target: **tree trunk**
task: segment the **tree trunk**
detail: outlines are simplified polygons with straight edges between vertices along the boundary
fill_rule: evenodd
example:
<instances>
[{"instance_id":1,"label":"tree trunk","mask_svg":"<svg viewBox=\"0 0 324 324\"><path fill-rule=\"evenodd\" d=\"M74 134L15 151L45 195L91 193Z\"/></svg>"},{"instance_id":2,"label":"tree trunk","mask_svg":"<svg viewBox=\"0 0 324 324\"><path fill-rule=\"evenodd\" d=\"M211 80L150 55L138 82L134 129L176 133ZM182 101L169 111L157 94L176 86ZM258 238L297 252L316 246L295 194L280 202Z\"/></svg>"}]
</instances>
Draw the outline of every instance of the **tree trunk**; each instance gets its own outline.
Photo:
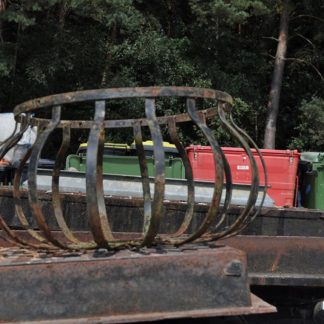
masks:
<instances>
[{"instance_id":1,"label":"tree trunk","mask_svg":"<svg viewBox=\"0 0 324 324\"><path fill-rule=\"evenodd\" d=\"M107 84L107 76L109 72L111 65L112 57L112 53L110 47L114 45L116 43L117 35L117 25L115 22L112 27L111 34L111 40L108 38L106 45L107 46L106 53L105 63L104 65L103 72L101 80L101 87L105 87Z\"/></svg>"},{"instance_id":2,"label":"tree trunk","mask_svg":"<svg viewBox=\"0 0 324 324\"><path fill-rule=\"evenodd\" d=\"M65 26L66 18L71 8L70 3L66 1L63 1L60 7L59 12L59 22L58 24L60 32L63 32Z\"/></svg>"},{"instance_id":3,"label":"tree trunk","mask_svg":"<svg viewBox=\"0 0 324 324\"><path fill-rule=\"evenodd\" d=\"M0 0L0 13L6 10L6 6L7 2L6 0ZM1 20L0 21L0 42L3 43L4 41L2 33L3 31L3 24Z\"/></svg>"},{"instance_id":4,"label":"tree trunk","mask_svg":"<svg viewBox=\"0 0 324 324\"><path fill-rule=\"evenodd\" d=\"M279 109L279 105L285 61L285 59L287 48L288 32L289 18L288 1L282 1L282 9L280 19L279 35L277 48L275 60L270 92L269 99L267 107L268 108L267 115L265 132L264 139L264 148L271 149L275 149L276 128L277 120Z\"/></svg>"}]
</instances>

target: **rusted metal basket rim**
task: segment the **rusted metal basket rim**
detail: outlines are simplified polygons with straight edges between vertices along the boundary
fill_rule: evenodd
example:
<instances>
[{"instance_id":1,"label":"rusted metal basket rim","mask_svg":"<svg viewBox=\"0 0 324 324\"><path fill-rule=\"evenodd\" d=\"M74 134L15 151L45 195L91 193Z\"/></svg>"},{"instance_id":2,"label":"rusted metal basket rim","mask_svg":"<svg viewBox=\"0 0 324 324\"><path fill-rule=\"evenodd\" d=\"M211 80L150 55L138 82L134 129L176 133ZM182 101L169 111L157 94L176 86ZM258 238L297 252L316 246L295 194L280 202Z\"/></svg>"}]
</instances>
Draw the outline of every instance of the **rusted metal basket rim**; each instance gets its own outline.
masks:
<instances>
[{"instance_id":1,"label":"rusted metal basket rim","mask_svg":"<svg viewBox=\"0 0 324 324\"><path fill-rule=\"evenodd\" d=\"M67 104L90 101L105 100L109 99L144 98L169 97L199 98L217 100L232 105L233 101L232 97L225 92L211 89L187 87L131 87L129 88L114 88L90 90L63 93L34 99L21 103L14 108L14 115L17 116L25 112L29 112L43 108Z\"/></svg>"},{"instance_id":2,"label":"rusted metal basket rim","mask_svg":"<svg viewBox=\"0 0 324 324\"><path fill-rule=\"evenodd\" d=\"M133 127L134 124L138 124L142 126L148 126L147 118L139 118L137 119L132 119L104 120L104 128L122 128ZM58 128L69 127L75 129L90 129L94 123L93 120L61 120L57 127ZM187 122L191 121L191 117L186 113L174 115L167 116L163 116L157 117L157 121L159 125L163 125L167 124L171 117L177 123ZM211 119L217 116L217 107L213 107L207 109L198 111L198 115L206 119ZM30 125L34 126L38 126L44 123L48 123L51 119L39 118L34 118L34 117L30 119ZM19 115L18 117L18 121L22 121Z\"/></svg>"}]
</instances>

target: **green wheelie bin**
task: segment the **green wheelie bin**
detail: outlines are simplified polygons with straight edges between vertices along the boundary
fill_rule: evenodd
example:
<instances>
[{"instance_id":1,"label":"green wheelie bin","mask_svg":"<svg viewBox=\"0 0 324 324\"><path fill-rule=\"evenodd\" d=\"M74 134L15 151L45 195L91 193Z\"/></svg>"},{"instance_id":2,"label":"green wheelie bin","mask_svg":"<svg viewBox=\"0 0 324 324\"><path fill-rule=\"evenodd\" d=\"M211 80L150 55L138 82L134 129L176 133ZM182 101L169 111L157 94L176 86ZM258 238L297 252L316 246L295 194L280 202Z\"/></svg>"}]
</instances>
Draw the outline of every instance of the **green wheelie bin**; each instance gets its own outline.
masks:
<instances>
[{"instance_id":1,"label":"green wheelie bin","mask_svg":"<svg viewBox=\"0 0 324 324\"><path fill-rule=\"evenodd\" d=\"M300 162L301 164L300 181L301 189L300 187L301 197L301 205L306 208L319 209L324 210L324 153L316 152L301 152L301 158Z\"/></svg>"},{"instance_id":2,"label":"green wheelie bin","mask_svg":"<svg viewBox=\"0 0 324 324\"><path fill-rule=\"evenodd\" d=\"M103 172L106 174L114 174L136 176L140 176L140 167L134 143L130 147L126 144L105 143L105 147L103 159ZM167 142L164 142L165 156L165 178L171 178L184 179L184 166L182 160L176 150L175 146ZM66 169L71 170L85 172L86 166L86 143L81 144L77 154L72 154L67 157L66 162ZM147 167L149 176L154 176L154 165L153 144L150 140L143 143L145 151Z\"/></svg>"}]
</instances>

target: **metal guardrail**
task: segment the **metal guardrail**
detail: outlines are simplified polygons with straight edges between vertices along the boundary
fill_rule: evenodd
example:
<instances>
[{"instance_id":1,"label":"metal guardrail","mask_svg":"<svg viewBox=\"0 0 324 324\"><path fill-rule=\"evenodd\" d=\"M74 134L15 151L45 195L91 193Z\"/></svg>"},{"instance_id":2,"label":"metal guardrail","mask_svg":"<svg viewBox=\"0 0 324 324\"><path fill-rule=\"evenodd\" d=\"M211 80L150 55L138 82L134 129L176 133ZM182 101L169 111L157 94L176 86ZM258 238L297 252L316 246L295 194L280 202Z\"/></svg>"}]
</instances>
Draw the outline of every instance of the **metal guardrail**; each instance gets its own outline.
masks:
<instances>
[{"instance_id":1,"label":"metal guardrail","mask_svg":"<svg viewBox=\"0 0 324 324\"><path fill-rule=\"evenodd\" d=\"M146 88L123 88L80 91L60 94L30 100L15 107L14 114L17 121L21 123L20 131L11 135L0 147L0 159L16 144L30 125L38 125L40 130L34 144L25 155L15 173L13 191L16 214L21 224L34 240L25 240L10 229L2 217L0 217L0 225L11 240L22 246L51 249L61 248L66 249L90 249L100 247L111 249L121 249L131 247L151 246L157 244L173 245L177 246L191 242L208 242L236 235L241 231L258 215L266 195L267 181L266 168L260 152L251 138L234 123L231 113L232 99L228 94L215 90L184 87L150 87ZM122 240L114 237L109 220L109 213L106 209L104 199L102 163L105 134L106 129L132 128L140 166L143 192L144 217L142 234L137 238L129 240ZM89 241L81 241L69 228L64 218L61 205L59 188L60 174L70 142L71 129L89 128L86 168L86 198L88 219L93 240ZM191 120L208 141L213 153L215 170L215 179L212 196L207 214L194 233L186 234L193 217L195 204L195 185L189 160L177 134L177 125ZM187 184L187 208L182 223L176 232L165 235L159 235L159 225L163 217L163 202L165 194L164 153L161 126L166 124L171 141L175 144L184 164ZM224 228L222 225L227 221L227 211L230 205L233 187L229 165L207 121L218 116L224 129L228 131L244 149L250 161L252 174L250 191L245 207L235 221ZM52 175L52 201L56 220L65 238L58 239L46 222L38 195L37 181L37 165L45 144L52 132L58 128L62 128L62 143L57 155ZM138 119L110 120L106 115L106 104L110 99L140 98L144 99L145 117ZM30 227L21 205L20 196L20 180L25 163L29 158L28 177L28 195L30 208L42 234ZM170 116L156 117L156 101L161 97L185 99L186 113ZM93 120L62 120L61 115L62 108L76 109L74 103L93 102L95 109ZM155 170L154 193L152 196L146 163L142 131L144 127L148 128L154 144L154 164ZM256 162L251 152L249 145L256 149L261 160L265 176L265 182L262 192L261 203L256 207L259 190L259 176ZM198 111L196 103L196 99L215 102L216 107ZM37 115L44 110L51 109L51 119L42 119ZM224 176L226 181L224 203L220 205L223 188Z\"/></svg>"}]
</instances>

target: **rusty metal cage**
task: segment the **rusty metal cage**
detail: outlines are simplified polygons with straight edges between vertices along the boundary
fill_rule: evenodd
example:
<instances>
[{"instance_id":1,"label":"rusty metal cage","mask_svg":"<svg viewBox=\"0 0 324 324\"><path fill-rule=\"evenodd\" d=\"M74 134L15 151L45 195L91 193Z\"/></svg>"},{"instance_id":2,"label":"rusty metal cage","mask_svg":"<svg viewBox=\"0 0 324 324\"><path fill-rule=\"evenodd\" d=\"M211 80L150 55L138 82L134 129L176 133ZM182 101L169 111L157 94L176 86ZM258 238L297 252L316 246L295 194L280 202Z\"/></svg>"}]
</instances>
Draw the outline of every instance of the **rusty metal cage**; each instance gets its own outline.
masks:
<instances>
[{"instance_id":1,"label":"rusty metal cage","mask_svg":"<svg viewBox=\"0 0 324 324\"><path fill-rule=\"evenodd\" d=\"M160 244L177 246L191 242L208 242L236 235L241 231L258 215L266 195L267 181L266 168L261 154L253 140L240 128L235 124L231 112L233 102L231 96L226 93L215 90L185 87L153 87L141 88L124 88L89 90L58 94L31 100L16 106L14 110L15 119L20 125L20 130L12 134L0 147L0 159L4 156L8 150L15 146L30 125L39 125L39 131L35 142L25 155L15 173L13 184L13 194L16 214L22 226L32 238L26 240L10 228L1 216L0 225L10 240L21 246L50 249L92 249L100 247L111 249L135 248ZM109 211L105 207L102 164L105 135L109 129L129 128L133 130L133 136L136 146L142 181L144 218L142 231L129 240L115 239L109 220ZM71 129L89 129L86 163L86 198L88 221L93 240L85 241L77 237L66 223L61 205L59 184L60 174L71 139ZM191 166L187 155L178 135L177 127L180 123L192 121L207 140L213 151L215 172L214 191L205 217L193 232L189 234L188 229L192 221L195 207L195 183ZM182 223L175 233L159 234L159 226L164 216L163 206L165 190L164 152L161 125L167 128L170 139L176 147L183 162L187 187L186 211ZM222 126L244 149L250 161L252 173L251 185L247 202L241 213L231 224L228 220L227 211L230 205L232 193L232 184L230 168L225 156L212 130L208 125L207 121L218 117ZM62 129L62 143L57 155L52 174L52 185L51 192L55 218L64 238L55 234L46 221L38 194L37 179L37 170L38 162L45 144L51 134L55 129ZM106 114L106 106L113 99L132 99L139 98L144 102L145 117L136 119L111 120ZM75 109L75 103L87 102L94 106L94 119L84 120L62 120L61 109ZM149 130L154 146L154 192L151 192L147 166L144 152L142 131L144 127ZM157 116L156 111L157 101L170 99L181 98L185 101L186 113L167 116ZM38 231L30 226L21 204L21 174L28 159L28 194L29 206L38 226ZM265 181L261 191L261 202L256 208L256 202L260 191L258 169L250 147L257 151L262 163ZM197 109L197 100L213 102L212 108L201 110ZM51 119L40 118L39 113L45 110L51 111ZM223 189L226 193L223 205L221 199Z\"/></svg>"}]
</instances>

